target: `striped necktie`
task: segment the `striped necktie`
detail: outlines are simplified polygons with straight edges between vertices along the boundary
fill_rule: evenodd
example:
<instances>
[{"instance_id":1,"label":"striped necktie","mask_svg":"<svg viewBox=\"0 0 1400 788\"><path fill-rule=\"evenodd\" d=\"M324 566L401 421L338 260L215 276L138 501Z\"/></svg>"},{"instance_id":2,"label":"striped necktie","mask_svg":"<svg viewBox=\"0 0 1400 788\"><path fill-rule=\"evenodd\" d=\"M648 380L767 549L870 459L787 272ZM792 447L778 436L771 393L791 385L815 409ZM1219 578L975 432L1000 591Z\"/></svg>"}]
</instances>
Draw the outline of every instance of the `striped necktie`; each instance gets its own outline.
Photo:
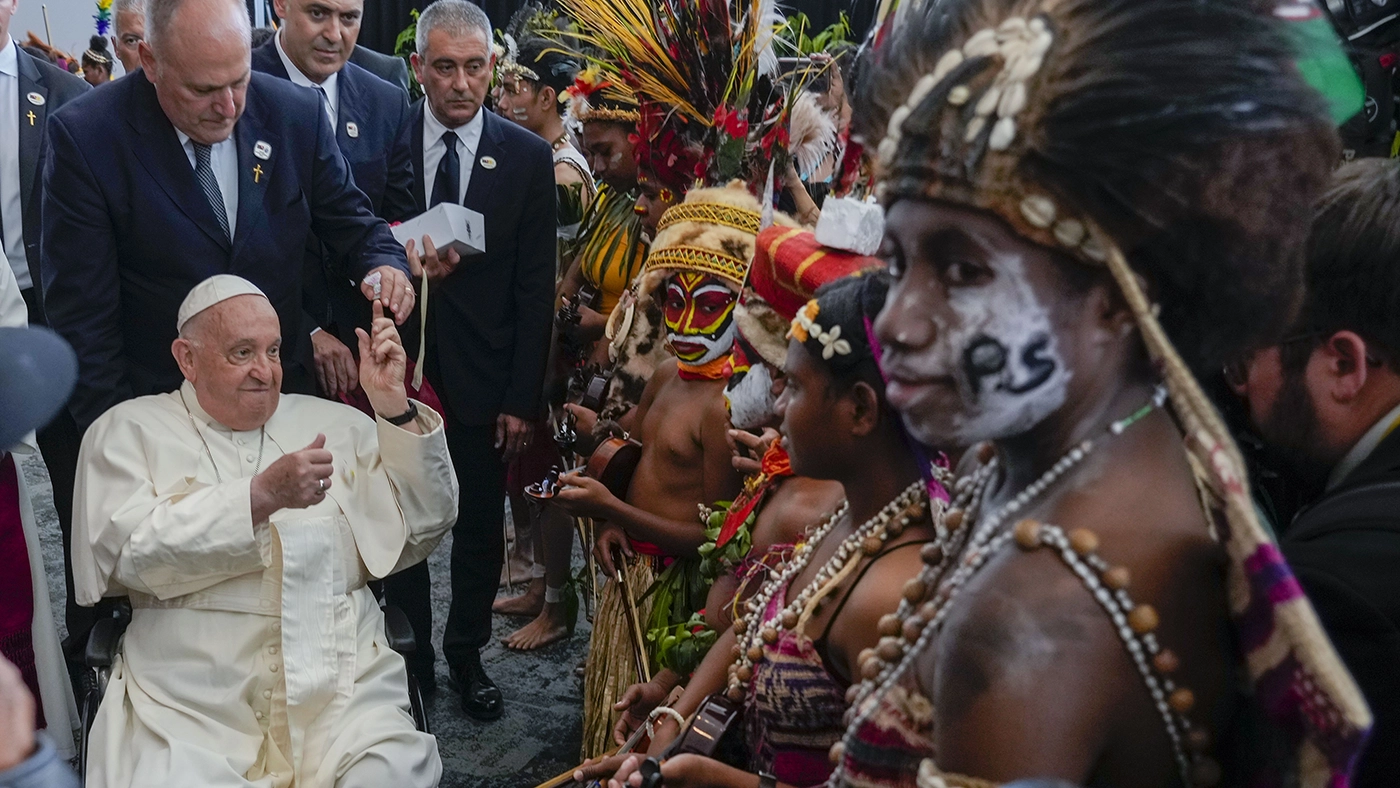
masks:
<instances>
[{"instance_id":1,"label":"striped necktie","mask_svg":"<svg viewBox=\"0 0 1400 788\"><path fill-rule=\"evenodd\" d=\"M196 143L192 143L195 151L196 163L195 173L207 200L226 238L231 240L231 236L227 208L218 182L211 165L211 146Z\"/></svg>"}]
</instances>

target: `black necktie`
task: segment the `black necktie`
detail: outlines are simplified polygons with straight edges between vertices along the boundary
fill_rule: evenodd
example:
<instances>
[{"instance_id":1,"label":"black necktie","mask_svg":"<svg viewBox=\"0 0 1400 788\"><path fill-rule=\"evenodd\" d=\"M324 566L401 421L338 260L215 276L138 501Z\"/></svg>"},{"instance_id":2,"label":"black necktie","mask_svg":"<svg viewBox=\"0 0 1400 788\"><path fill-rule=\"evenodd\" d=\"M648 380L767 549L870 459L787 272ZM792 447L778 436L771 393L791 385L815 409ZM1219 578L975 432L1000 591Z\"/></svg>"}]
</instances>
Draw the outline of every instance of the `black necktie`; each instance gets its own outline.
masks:
<instances>
[{"instance_id":1,"label":"black necktie","mask_svg":"<svg viewBox=\"0 0 1400 788\"><path fill-rule=\"evenodd\" d=\"M211 146L193 143L196 159L196 176L215 216L226 238L231 238L227 208L218 182L211 166Z\"/></svg>"},{"instance_id":2,"label":"black necktie","mask_svg":"<svg viewBox=\"0 0 1400 788\"><path fill-rule=\"evenodd\" d=\"M327 113L328 120L334 126L335 122L332 116L328 95L322 86L318 85L313 88L319 93L323 110Z\"/></svg>"},{"instance_id":3,"label":"black necktie","mask_svg":"<svg viewBox=\"0 0 1400 788\"><path fill-rule=\"evenodd\" d=\"M441 138L447 149L438 166L429 208L443 202L456 203L460 200L459 184L460 178L460 163L457 149L458 137L454 131L446 131Z\"/></svg>"}]
</instances>

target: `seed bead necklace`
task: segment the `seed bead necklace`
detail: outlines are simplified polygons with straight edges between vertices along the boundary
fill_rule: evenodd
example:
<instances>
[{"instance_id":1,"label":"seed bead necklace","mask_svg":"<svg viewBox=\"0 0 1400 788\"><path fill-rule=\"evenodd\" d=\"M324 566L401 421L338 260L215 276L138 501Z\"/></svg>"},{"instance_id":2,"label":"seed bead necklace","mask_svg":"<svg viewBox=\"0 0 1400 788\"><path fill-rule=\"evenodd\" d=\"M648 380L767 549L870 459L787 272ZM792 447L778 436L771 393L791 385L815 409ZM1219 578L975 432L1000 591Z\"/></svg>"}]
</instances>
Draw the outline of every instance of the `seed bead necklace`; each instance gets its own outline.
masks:
<instances>
[{"instance_id":1,"label":"seed bead necklace","mask_svg":"<svg viewBox=\"0 0 1400 788\"><path fill-rule=\"evenodd\" d=\"M826 597L850 572L862 558L877 555L890 538L897 538L913 522L923 515L928 502L926 482L921 478L909 486L877 513L847 536L810 582L785 607L770 618L765 618L765 613L775 596L786 591L789 585L811 562L821 542L850 508L847 501L806 540L794 550L793 558L747 602L747 615L735 621L734 629L738 639L734 651L734 662L729 666L727 695L736 703L742 700L752 679L755 665L764 659L764 645L772 645L778 641L783 630L799 630Z\"/></svg>"},{"instance_id":2,"label":"seed bead necklace","mask_svg":"<svg viewBox=\"0 0 1400 788\"><path fill-rule=\"evenodd\" d=\"M1084 581L1093 595L1109 613L1167 725L1179 767L1186 785L1212 785L1219 780L1220 767L1201 754L1209 745L1209 735L1185 722L1183 714L1195 704L1191 690L1174 686L1164 674L1174 672L1180 663L1172 652L1160 648L1153 633L1159 623L1156 611L1147 605L1134 605L1126 592L1129 579L1126 567L1111 567L1097 555L1098 537L1084 528L1067 534L1059 528L1025 519L1009 530L1003 525L1037 499L1088 456L1099 444L1088 438L1069 451L1036 480L982 521L974 522L976 512L958 507L965 504L981 509L997 460L987 452L982 455L983 466L954 485L958 495L943 519L948 531L940 549L924 549L926 567L906 584L898 611L880 619L881 642L860 663L862 681L848 692L847 731L830 751L835 767L827 786L839 786L845 774L844 752L878 708L878 701L903 677L942 626L957 595L989 560L1014 541L1025 551L1051 546ZM1166 388L1159 385L1150 402L1106 428L1111 439L1165 404ZM1187 756L1181 747L1183 735L1193 754ZM954 540L967 540L965 548L954 550Z\"/></svg>"}]
</instances>

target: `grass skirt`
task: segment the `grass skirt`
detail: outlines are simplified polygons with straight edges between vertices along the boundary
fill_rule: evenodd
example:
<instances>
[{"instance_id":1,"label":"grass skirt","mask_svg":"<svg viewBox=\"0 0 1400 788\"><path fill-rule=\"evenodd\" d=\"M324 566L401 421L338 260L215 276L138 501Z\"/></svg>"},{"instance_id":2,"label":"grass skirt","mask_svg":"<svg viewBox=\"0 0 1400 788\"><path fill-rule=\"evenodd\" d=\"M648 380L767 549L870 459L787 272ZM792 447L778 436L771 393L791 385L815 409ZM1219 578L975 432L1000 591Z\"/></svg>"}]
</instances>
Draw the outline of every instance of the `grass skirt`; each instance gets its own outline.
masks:
<instances>
[{"instance_id":1,"label":"grass skirt","mask_svg":"<svg viewBox=\"0 0 1400 788\"><path fill-rule=\"evenodd\" d=\"M628 686L641 680L637 673L628 631L629 625L620 587L615 581L609 580L603 587L594 620L585 669L582 738L582 758L594 758L614 748L612 730L621 715L612 708ZM644 594L654 580L653 558L641 556L626 568L627 578L634 595ZM642 621L647 620L652 602L649 598L638 604L638 615Z\"/></svg>"}]
</instances>

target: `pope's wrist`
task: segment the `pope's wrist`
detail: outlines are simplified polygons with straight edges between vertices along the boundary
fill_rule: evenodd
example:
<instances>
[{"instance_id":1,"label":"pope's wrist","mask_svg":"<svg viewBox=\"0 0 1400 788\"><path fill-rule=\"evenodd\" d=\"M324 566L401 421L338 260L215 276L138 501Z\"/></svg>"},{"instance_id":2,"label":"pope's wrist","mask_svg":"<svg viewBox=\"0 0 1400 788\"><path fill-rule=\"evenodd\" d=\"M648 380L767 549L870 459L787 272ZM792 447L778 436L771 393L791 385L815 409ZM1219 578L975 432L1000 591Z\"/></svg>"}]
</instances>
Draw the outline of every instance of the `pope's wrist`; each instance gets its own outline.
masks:
<instances>
[{"instance_id":1,"label":"pope's wrist","mask_svg":"<svg viewBox=\"0 0 1400 788\"><path fill-rule=\"evenodd\" d=\"M401 417L410 411L410 403L406 396L401 394L395 397L385 397L381 401L371 397L371 406L377 415L387 421Z\"/></svg>"}]
</instances>

